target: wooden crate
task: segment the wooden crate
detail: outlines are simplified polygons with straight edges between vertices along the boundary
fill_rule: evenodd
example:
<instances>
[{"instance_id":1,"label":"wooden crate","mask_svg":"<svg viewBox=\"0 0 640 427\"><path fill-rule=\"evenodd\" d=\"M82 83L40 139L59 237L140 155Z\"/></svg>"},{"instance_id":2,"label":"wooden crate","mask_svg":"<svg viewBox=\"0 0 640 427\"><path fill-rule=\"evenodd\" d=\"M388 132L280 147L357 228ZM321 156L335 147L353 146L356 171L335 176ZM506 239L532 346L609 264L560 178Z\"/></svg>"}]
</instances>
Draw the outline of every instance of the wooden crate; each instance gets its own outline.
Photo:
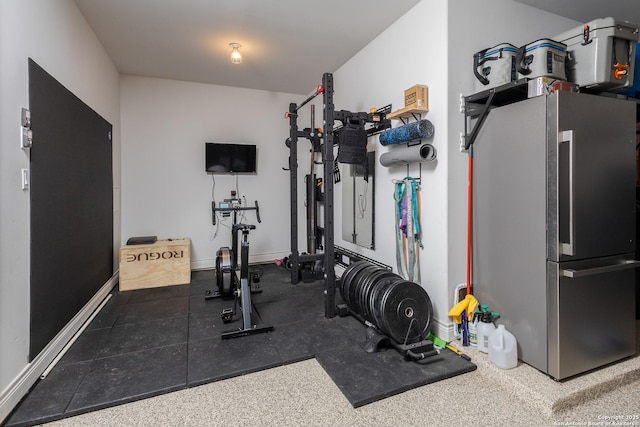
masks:
<instances>
[{"instance_id":1,"label":"wooden crate","mask_svg":"<svg viewBox=\"0 0 640 427\"><path fill-rule=\"evenodd\" d=\"M120 250L119 277L119 287L120 291L184 284L189 284L191 280L190 257L190 249L191 241L188 237L183 239L159 240L153 244L133 245L122 246Z\"/></svg>"}]
</instances>

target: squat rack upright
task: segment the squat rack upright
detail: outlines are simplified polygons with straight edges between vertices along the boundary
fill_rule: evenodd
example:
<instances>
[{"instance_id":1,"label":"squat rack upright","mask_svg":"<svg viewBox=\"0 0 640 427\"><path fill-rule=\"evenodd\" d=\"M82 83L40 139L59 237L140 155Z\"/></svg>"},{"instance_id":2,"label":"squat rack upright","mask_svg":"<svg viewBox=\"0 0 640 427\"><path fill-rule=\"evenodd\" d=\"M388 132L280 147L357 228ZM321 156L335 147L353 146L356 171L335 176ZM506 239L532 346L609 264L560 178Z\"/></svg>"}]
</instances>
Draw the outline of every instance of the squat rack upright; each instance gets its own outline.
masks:
<instances>
[{"instance_id":1,"label":"squat rack upright","mask_svg":"<svg viewBox=\"0 0 640 427\"><path fill-rule=\"evenodd\" d=\"M336 313L335 300L335 280L334 211L334 155L333 151L334 135L333 74L325 72L322 79L322 85L317 87L315 93L298 105L290 102L288 115L290 128L289 142L290 146L289 168L290 172L291 236L291 283L296 285L300 280L300 267L302 263L322 261L324 269L325 295L325 317L330 318L335 317ZM324 189L324 253L300 254L298 248L298 165L297 161L298 151L297 143L299 137L311 139L313 130L305 131L299 131L297 122L299 110L319 94L323 94L323 134L324 142L322 146L323 183Z\"/></svg>"},{"instance_id":2,"label":"squat rack upright","mask_svg":"<svg viewBox=\"0 0 640 427\"><path fill-rule=\"evenodd\" d=\"M335 267L336 259L336 250L334 240L334 187L335 161L333 148L335 144L334 125L335 120L342 121L343 127L350 121L354 121L360 124L362 132L369 136L391 127L391 122L386 117L386 113L391 110L391 106L386 106L374 113L353 113L345 110L335 111L333 100L333 74L324 72L322 79L322 84L317 87L314 93L298 105L290 103L286 117L289 118L290 132L288 140L290 150L289 165L290 176L291 232L291 281L293 285L300 282L301 265L308 263L322 262L325 290L325 317L332 318L337 314L335 299L336 285ZM297 161L298 151L297 143L299 138L305 138L311 141L318 136L315 129L311 128L299 130L298 125L298 113L300 109L320 94L323 94L323 128L321 149L322 157L324 193L322 199L324 203L324 228L322 233L324 238L323 253L300 254L298 246L298 165ZM364 123L374 123L374 127L364 130Z\"/></svg>"}]
</instances>

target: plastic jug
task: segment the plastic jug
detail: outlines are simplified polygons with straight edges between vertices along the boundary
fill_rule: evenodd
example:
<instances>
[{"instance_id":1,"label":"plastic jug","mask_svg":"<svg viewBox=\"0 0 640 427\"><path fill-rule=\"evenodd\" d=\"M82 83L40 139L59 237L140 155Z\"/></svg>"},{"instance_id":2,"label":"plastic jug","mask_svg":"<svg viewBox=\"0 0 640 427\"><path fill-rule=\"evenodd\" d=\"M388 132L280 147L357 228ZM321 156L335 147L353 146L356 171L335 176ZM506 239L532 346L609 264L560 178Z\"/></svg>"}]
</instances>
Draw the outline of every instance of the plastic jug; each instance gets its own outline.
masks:
<instances>
[{"instance_id":1,"label":"plastic jug","mask_svg":"<svg viewBox=\"0 0 640 427\"><path fill-rule=\"evenodd\" d=\"M505 329L504 325L499 325L493 333L489 337L489 349L488 351L490 360L497 366L502 369L510 369L517 366L517 342L515 336Z\"/></svg>"}]
</instances>

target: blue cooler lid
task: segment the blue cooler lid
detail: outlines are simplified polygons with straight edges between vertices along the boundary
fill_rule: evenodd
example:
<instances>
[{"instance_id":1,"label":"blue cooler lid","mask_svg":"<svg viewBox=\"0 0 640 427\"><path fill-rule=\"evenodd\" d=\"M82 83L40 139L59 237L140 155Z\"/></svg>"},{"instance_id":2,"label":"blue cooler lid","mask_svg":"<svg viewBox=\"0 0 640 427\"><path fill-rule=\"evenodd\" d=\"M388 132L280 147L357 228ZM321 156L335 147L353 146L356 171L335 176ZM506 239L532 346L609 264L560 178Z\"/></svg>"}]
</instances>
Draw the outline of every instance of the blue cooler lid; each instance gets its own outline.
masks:
<instances>
[{"instance_id":1,"label":"blue cooler lid","mask_svg":"<svg viewBox=\"0 0 640 427\"><path fill-rule=\"evenodd\" d=\"M517 46L507 43L502 43L486 50L487 51L480 55L480 60L485 59L491 57L495 55L500 55L501 52L510 52L516 54L518 50Z\"/></svg>"}]
</instances>

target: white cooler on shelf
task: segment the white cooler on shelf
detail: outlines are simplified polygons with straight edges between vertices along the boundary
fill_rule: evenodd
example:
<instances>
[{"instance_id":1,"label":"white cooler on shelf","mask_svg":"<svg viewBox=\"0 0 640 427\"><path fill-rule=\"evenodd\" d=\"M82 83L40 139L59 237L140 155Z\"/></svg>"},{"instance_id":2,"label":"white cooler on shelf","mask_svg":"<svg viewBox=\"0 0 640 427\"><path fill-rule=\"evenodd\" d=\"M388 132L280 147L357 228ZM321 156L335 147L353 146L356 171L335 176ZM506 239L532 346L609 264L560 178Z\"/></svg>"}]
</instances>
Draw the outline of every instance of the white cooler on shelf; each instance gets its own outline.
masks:
<instances>
[{"instance_id":1,"label":"white cooler on shelf","mask_svg":"<svg viewBox=\"0 0 640 427\"><path fill-rule=\"evenodd\" d=\"M567 68L569 81L576 83L581 87L605 91L623 89L633 86L634 67L636 51L636 45L639 39L638 25L608 17L591 21L586 24L563 33L553 38L566 44L568 53Z\"/></svg>"}]
</instances>

